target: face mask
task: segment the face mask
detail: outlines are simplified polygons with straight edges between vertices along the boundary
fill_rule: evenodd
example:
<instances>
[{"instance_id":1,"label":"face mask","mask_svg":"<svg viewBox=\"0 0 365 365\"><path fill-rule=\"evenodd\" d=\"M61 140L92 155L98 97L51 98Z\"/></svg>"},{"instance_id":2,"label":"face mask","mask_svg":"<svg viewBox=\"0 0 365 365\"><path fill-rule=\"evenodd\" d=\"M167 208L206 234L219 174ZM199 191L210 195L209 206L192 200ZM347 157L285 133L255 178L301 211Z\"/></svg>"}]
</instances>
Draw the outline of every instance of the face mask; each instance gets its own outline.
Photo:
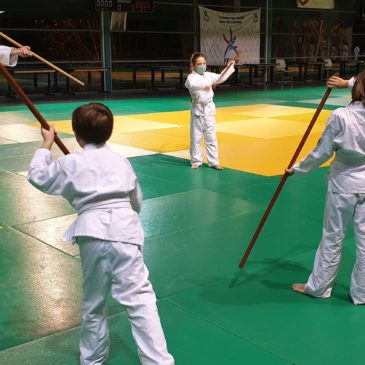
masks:
<instances>
[{"instance_id":1,"label":"face mask","mask_svg":"<svg viewBox=\"0 0 365 365\"><path fill-rule=\"evenodd\" d=\"M198 73L202 75L206 70L206 65L202 65L204 66L199 66L195 67L195 71Z\"/></svg>"}]
</instances>

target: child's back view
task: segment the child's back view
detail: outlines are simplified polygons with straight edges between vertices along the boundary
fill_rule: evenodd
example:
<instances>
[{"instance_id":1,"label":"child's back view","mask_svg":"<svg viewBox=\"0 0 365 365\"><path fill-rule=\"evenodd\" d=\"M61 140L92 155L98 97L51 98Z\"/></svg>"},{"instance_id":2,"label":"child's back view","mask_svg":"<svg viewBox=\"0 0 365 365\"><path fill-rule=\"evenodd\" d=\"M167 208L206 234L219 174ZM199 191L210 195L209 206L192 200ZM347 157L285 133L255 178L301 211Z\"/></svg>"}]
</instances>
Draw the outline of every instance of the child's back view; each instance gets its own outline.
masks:
<instances>
[{"instance_id":1,"label":"child's back view","mask_svg":"<svg viewBox=\"0 0 365 365\"><path fill-rule=\"evenodd\" d=\"M143 244L143 233L138 214L141 206L142 196L136 176L128 160L111 151L105 143L111 136L113 125L113 115L107 107L101 104L92 103L78 108L73 113L72 124L77 140L83 150L60 158L52 162L50 149L54 140L54 129L42 130L44 142L42 148L36 151L29 168L28 179L37 188L45 193L64 196L78 212L78 217L67 231L64 238L79 243L83 275L83 287L82 322L80 348L82 365L101 365L107 360L109 348L109 339L106 312L106 300L110 291L114 299L126 307L132 328L133 336L137 344L141 363L145 365L174 365L174 359L168 352L156 305L156 298L152 287L148 279L148 271L144 264L141 248Z\"/></svg>"}]
</instances>

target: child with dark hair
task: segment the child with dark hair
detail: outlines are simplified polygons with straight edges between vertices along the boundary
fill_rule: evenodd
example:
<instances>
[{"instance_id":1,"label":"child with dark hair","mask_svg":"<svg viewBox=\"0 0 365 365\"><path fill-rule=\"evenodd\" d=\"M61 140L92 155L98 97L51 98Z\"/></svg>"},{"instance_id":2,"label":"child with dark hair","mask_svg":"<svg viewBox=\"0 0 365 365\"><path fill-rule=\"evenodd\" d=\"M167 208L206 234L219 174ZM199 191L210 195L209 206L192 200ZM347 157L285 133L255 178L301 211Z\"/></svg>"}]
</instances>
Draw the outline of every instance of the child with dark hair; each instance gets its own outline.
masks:
<instances>
[{"instance_id":1,"label":"child with dark hair","mask_svg":"<svg viewBox=\"0 0 365 365\"><path fill-rule=\"evenodd\" d=\"M141 363L145 365L174 365L174 359L168 352L156 305L156 299L142 255L143 233L138 214L141 208L142 196L137 178L128 160L110 150L105 142L110 138L113 127L113 115L105 105L94 103L81 106L74 111L72 117L72 126L82 151L70 154L53 161L50 150L54 140L54 127L41 131L44 141L42 147L36 151L29 168L28 179L36 188L48 194L61 195L78 211L78 217L65 233L64 240L78 242L80 252L83 275L83 290L81 338L80 343L80 365L100 365L105 363L109 350L109 338L106 311L107 296L110 292L115 300L126 307L134 338L136 342Z\"/></svg>"},{"instance_id":2,"label":"child with dark hair","mask_svg":"<svg viewBox=\"0 0 365 365\"><path fill-rule=\"evenodd\" d=\"M216 133L216 119L215 121L216 109L213 100L214 93L213 88L218 84L222 83L227 80L230 75L234 72L235 59L231 60L222 72L218 74L206 71L206 58L204 54L200 53L195 53L191 56L190 65L191 73L189 74L185 84L189 91L191 96L191 110L190 133L190 145L191 167L196 169L202 166L202 148L201 144L204 135L207 158L209 167L218 170L224 169L220 166L218 156L218 145Z\"/></svg>"},{"instance_id":3,"label":"child with dark hair","mask_svg":"<svg viewBox=\"0 0 365 365\"><path fill-rule=\"evenodd\" d=\"M329 118L325 129L318 144L310 154L286 172L290 174L305 174L318 167L331 158L335 152L335 158L331 165L326 202L322 239L317 251L312 272L306 284L294 284L292 290L318 298L329 298L331 294L340 263L342 246L346 231L350 223L353 223L355 239L357 248L356 261L352 274L350 292L353 304L365 304L365 167L365 72L361 72L357 77L352 90L352 102L346 107L335 110Z\"/></svg>"}]
</instances>

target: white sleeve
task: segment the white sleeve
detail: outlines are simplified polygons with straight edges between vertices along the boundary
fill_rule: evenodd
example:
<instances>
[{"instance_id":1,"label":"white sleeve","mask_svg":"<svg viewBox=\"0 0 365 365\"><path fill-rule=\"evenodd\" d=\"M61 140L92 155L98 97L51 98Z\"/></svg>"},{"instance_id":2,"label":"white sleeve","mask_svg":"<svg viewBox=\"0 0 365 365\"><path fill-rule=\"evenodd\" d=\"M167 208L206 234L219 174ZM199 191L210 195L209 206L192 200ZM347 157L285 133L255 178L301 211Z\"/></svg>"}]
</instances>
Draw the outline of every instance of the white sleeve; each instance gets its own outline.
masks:
<instances>
[{"instance_id":1,"label":"white sleeve","mask_svg":"<svg viewBox=\"0 0 365 365\"><path fill-rule=\"evenodd\" d=\"M18 56L14 55L11 55L11 52L12 48L10 47L0 45L0 63L5 66L10 66L12 67L16 65L17 64Z\"/></svg>"},{"instance_id":2,"label":"white sleeve","mask_svg":"<svg viewBox=\"0 0 365 365\"><path fill-rule=\"evenodd\" d=\"M142 193L138 180L136 180L136 186L134 190L130 192L130 199L132 208L135 212L139 213L141 209L143 196L142 197Z\"/></svg>"},{"instance_id":3,"label":"white sleeve","mask_svg":"<svg viewBox=\"0 0 365 365\"><path fill-rule=\"evenodd\" d=\"M294 172L300 174L305 174L316 168L320 166L325 162L330 159L334 152L334 139L338 132L336 116L332 114L328 121L327 125L316 147L302 160L298 163L293 166Z\"/></svg>"},{"instance_id":4,"label":"white sleeve","mask_svg":"<svg viewBox=\"0 0 365 365\"><path fill-rule=\"evenodd\" d=\"M52 157L51 153L48 149L42 148L36 151L33 157L28 170L28 174L27 178L30 183L39 190L48 194L55 195L60 195L62 192L64 187L62 175L63 175L62 167L58 160L52 161Z\"/></svg>"},{"instance_id":5,"label":"white sleeve","mask_svg":"<svg viewBox=\"0 0 365 365\"><path fill-rule=\"evenodd\" d=\"M135 212L139 213L141 209L143 197L141 189L139 184L138 179L132 166L129 161L126 158L125 160L130 171L129 170L130 184L135 187L130 191L129 195L132 208Z\"/></svg>"},{"instance_id":6,"label":"white sleeve","mask_svg":"<svg viewBox=\"0 0 365 365\"><path fill-rule=\"evenodd\" d=\"M228 67L224 68L220 74L211 73L211 74L213 78L213 82L216 84L220 84L224 82L228 79L230 75L234 73L235 71L234 65L231 65L227 68Z\"/></svg>"},{"instance_id":7,"label":"white sleeve","mask_svg":"<svg viewBox=\"0 0 365 365\"><path fill-rule=\"evenodd\" d=\"M348 80L348 88L352 88L354 85L356 79L354 78L356 77L352 77L352 78Z\"/></svg>"},{"instance_id":8,"label":"white sleeve","mask_svg":"<svg viewBox=\"0 0 365 365\"><path fill-rule=\"evenodd\" d=\"M190 85L189 76L186 80L185 85L186 88L189 89L190 89Z\"/></svg>"}]
</instances>

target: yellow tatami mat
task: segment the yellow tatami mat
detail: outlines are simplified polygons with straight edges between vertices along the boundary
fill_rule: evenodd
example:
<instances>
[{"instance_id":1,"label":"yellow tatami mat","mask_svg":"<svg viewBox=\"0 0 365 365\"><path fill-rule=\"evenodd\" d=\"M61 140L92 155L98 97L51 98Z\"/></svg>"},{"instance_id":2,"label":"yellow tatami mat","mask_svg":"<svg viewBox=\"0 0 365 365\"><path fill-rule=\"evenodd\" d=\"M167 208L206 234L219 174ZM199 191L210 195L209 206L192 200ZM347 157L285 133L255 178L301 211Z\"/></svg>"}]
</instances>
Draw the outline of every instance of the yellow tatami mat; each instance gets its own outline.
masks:
<instances>
[{"instance_id":1,"label":"yellow tatami mat","mask_svg":"<svg viewBox=\"0 0 365 365\"><path fill-rule=\"evenodd\" d=\"M265 104L225 107L217 109L217 127L220 162L225 167L268 176L281 174L289 162L315 111L314 109ZM117 146L121 146L119 151L122 155L126 151L128 156L152 153L162 153L189 159L189 137L190 111L182 111L119 116L115 116L115 126L110 142ZM316 144L331 111L322 111L300 157L304 157ZM56 130L60 132L72 133L71 121L54 121Z\"/></svg>"}]
</instances>

